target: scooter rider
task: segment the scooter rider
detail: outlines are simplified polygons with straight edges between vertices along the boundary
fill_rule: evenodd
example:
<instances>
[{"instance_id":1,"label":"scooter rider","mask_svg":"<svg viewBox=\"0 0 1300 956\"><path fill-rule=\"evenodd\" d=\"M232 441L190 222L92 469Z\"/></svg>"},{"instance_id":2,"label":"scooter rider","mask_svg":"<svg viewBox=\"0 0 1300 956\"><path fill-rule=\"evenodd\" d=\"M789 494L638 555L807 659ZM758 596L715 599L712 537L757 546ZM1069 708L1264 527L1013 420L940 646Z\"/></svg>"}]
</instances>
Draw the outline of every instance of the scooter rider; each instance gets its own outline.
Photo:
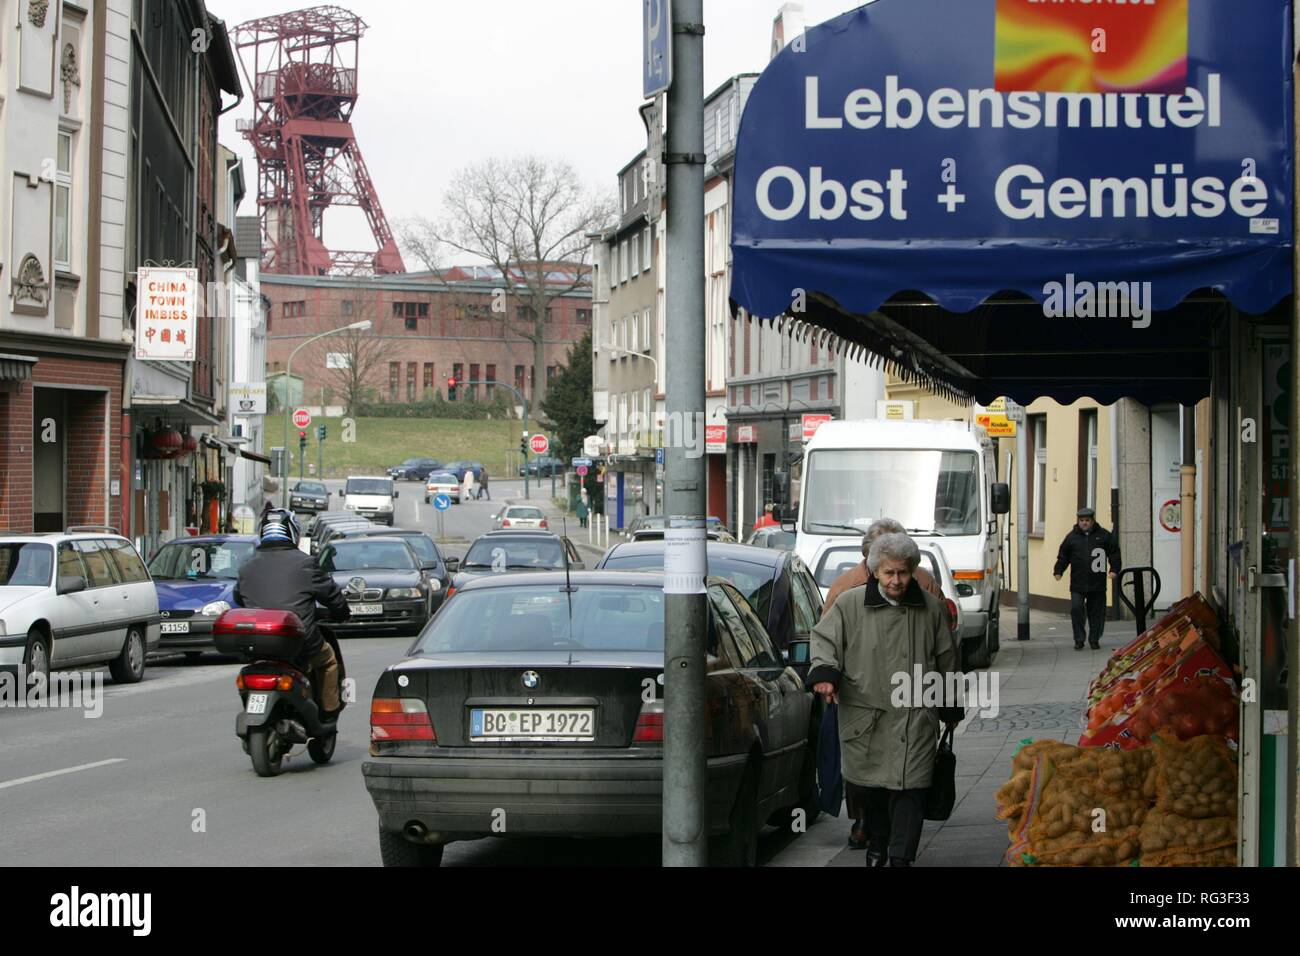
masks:
<instances>
[{"instance_id":1,"label":"scooter rider","mask_svg":"<svg viewBox=\"0 0 1300 956\"><path fill-rule=\"evenodd\" d=\"M319 689L322 721L333 720L340 710L339 661L332 643L323 638L317 625L317 603L324 606L335 620L346 620L351 614L342 589L310 556L299 550L300 530L295 516L289 511L268 508L262 515L256 552L241 568L234 592L235 606L291 611L301 619L307 636L296 664L303 665Z\"/></svg>"}]
</instances>

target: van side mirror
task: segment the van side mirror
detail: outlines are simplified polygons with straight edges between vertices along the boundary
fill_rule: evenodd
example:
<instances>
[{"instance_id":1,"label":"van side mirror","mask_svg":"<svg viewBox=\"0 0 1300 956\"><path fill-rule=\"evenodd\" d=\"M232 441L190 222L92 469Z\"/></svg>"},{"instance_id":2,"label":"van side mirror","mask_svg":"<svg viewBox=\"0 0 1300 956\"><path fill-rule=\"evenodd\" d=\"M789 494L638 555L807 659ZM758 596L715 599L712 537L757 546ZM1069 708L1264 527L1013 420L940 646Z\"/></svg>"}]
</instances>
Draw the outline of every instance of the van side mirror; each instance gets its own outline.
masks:
<instances>
[{"instance_id":1,"label":"van side mirror","mask_svg":"<svg viewBox=\"0 0 1300 956\"><path fill-rule=\"evenodd\" d=\"M779 521L782 531L791 534L797 534L798 514L798 503L780 506L779 515L774 508L774 517Z\"/></svg>"},{"instance_id":2,"label":"van side mirror","mask_svg":"<svg viewBox=\"0 0 1300 956\"><path fill-rule=\"evenodd\" d=\"M400 493L396 490L394 490L393 493L393 498L395 499L400 497Z\"/></svg>"},{"instance_id":3,"label":"van side mirror","mask_svg":"<svg viewBox=\"0 0 1300 956\"><path fill-rule=\"evenodd\" d=\"M991 485L991 510L993 514L999 515L1008 514L1010 510L1010 491L1008 483L1002 482L996 482Z\"/></svg>"},{"instance_id":4,"label":"van side mirror","mask_svg":"<svg viewBox=\"0 0 1300 956\"><path fill-rule=\"evenodd\" d=\"M805 664L810 662L810 639L805 639L794 638L790 643L784 654L787 663L791 665Z\"/></svg>"},{"instance_id":5,"label":"van side mirror","mask_svg":"<svg viewBox=\"0 0 1300 956\"><path fill-rule=\"evenodd\" d=\"M456 557L447 557L444 561L448 574L454 574L458 572L461 559Z\"/></svg>"}]
</instances>

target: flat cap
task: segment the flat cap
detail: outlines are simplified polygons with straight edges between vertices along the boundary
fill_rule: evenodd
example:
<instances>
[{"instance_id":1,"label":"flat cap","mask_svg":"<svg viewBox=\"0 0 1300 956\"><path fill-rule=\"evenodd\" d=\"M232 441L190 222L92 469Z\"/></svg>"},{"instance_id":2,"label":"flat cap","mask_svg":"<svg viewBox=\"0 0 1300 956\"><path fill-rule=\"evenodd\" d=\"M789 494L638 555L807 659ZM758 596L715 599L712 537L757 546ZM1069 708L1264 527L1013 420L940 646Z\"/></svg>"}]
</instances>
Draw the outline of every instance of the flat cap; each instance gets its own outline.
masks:
<instances>
[{"instance_id":1,"label":"flat cap","mask_svg":"<svg viewBox=\"0 0 1300 956\"><path fill-rule=\"evenodd\" d=\"M1084 507L1077 510L1077 517L1083 518L1084 517L1095 517L1095 509L1088 507Z\"/></svg>"}]
</instances>

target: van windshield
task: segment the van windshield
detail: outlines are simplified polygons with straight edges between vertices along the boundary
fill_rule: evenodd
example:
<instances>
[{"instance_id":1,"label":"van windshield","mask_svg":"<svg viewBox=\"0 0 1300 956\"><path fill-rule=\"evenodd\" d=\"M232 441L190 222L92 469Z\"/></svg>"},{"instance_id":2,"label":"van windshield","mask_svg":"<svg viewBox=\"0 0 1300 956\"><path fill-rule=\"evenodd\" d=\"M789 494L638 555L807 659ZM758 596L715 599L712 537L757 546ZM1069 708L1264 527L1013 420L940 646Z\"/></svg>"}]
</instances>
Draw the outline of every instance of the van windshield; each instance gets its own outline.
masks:
<instances>
[{"instance_id":1,"label":"van windshield","mask_svg":"<svg viewBox=\"0 0 1300 956\"><path fill-rule=\"evenodd\" d=\"M974 452L924 449L820 449L809 454L801 506L802 530L815 534L851 534L850 528L865 530L876 518L891 517L917 532L936 531L946 536L979 534L982 520L978 457Z\"/></svg>"},{"instance_id":2,"label":"van windshield","mask_svg":"<svg viewBox=\"0 0 1300 956\"><path fill-rule=\"evenodd\" d=\"M375 478L371 479L358 478L348 480L345 489L345 495L366 495L391 496L392 492L392 480Z\"/></svg>"}]
</instances>

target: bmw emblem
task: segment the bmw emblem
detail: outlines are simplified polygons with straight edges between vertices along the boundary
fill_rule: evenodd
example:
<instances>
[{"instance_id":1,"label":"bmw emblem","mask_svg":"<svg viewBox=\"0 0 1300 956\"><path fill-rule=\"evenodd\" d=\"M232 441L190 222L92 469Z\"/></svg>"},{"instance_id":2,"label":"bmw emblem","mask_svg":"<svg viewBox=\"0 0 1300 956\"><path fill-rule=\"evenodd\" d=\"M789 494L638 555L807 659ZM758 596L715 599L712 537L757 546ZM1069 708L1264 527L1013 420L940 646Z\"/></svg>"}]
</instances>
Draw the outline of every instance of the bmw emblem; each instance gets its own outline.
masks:
<instances>
[{"instance_id":1,"label":"bmw emblem","mask_svg":"<svg viewBox=\"0 0 1300 956\"><path fill-rule=\"evenodd\" d=\"M164 618L169 618L170 616L170 612L168 611L161 611L160 616Z\"/></svg>"},{"instance_id":2,"label":"bmw emblem","mask_svg":"<svg viewBox=\"0 0 1300 956\"><path fill-rule=\"evenodd\" d=\"M540 683L540 676L534 671L530 670L523 673L522 678L523 685L530 690L538 687Z\"/></svg>"},{"instance_id":3,"label":"bmw emblem","mask_svg":"<svg viewBox=\"0 0 1300 956\"><path fill-rule=\"evenodd\" d=\"M349 589L358 592L364 590L366 583L363 577L355 576L349 579L348 584Z\"/></svg>"}]
</instances>

